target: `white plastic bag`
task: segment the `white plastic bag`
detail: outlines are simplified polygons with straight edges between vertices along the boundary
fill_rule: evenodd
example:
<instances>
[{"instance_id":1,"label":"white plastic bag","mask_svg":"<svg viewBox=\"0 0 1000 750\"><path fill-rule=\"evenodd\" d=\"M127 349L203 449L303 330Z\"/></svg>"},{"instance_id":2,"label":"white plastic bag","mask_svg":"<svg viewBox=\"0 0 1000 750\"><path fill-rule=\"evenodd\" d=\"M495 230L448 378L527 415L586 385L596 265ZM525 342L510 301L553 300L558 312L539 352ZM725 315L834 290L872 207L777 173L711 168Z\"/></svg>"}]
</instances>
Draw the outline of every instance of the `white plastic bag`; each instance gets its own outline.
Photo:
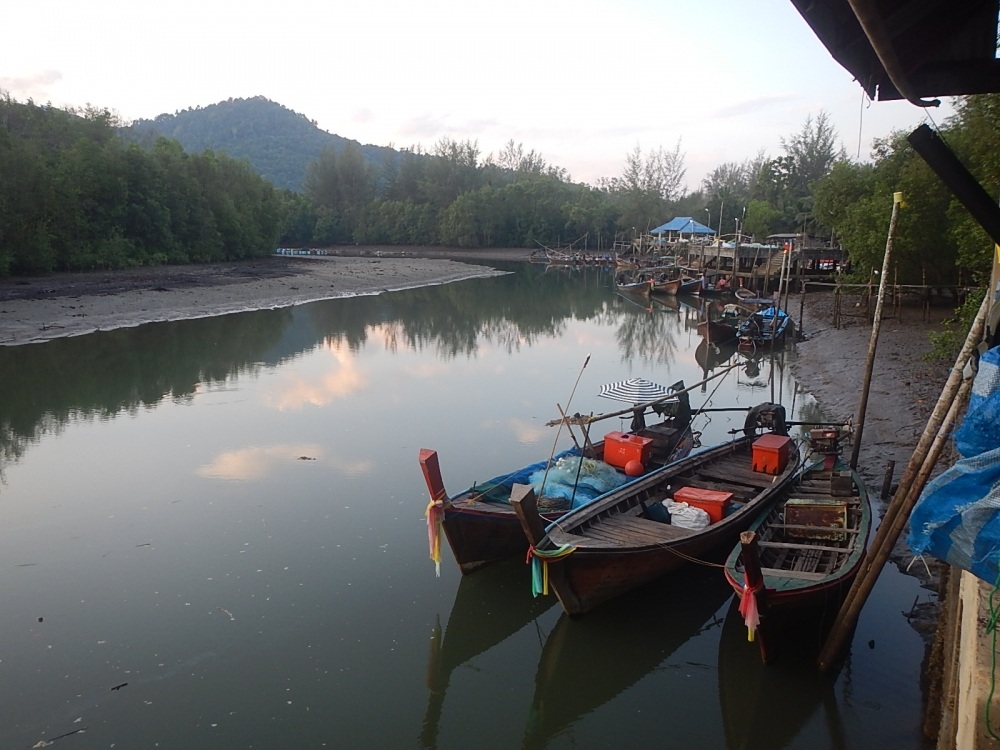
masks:
<instances>
[{"instance_id":1,"label":"white plastic bag","mask_svg":"<svg viewBox=\"0 0 1000 750\"><path fill-rule=\"evenodd\" d=\"M710 525L711 520L707 511L690 505L684 502L674 502L666 499L663 503L670 515L670 524L683 528L694 530L701 530Z\"/></svg>"}]
</instances>

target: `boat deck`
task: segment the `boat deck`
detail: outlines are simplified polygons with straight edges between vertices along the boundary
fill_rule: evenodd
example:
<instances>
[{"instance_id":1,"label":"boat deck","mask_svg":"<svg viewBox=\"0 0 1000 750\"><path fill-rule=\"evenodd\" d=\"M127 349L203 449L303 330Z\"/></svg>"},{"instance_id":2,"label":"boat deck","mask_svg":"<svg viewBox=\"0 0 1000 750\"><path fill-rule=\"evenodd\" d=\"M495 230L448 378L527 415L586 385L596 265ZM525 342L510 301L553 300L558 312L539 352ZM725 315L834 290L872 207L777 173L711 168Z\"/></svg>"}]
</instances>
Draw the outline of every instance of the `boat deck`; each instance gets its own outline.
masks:
<instances>
[{"instance_id":1,"label":"boat deck","mask_svg":"<svg viewBox=\"0 0 1000 750\"><path fill-rule=\"evenodd\" d=\"M628 548L679 542L699 532L648 517L650 507L669 499L679 488L688 487L732 493L734 512L738 512L769 486L777 477L752 470L749 450L737 450L730 455L721 457L707 464L695 466L662 482L650 482L648 486L631 492L623 502L610 503L596 509L588 518L577 521L570 529L554 525L547 530L550 540L556 544L568 544L579 548L596 547Z\"/></svg>"},{"instance_id":2,"label":"boat deck","mask_svg":"<svg viewBox=\"0 0 1000 750\"><path fill-rule=\"evenodd\" d=\"M761 566L763 574L805 581L819 581L835 573L856 549L863 527L860 495L836 495L831 492L830 473L825 473L802 480L792 491L796 500L815 504L807 523L787 523L785 516L786 503L779 504L758 530ZM843 509L843 523L832 521L828 511L824 514L823 507Z\"/></svg>"}]
</instances>

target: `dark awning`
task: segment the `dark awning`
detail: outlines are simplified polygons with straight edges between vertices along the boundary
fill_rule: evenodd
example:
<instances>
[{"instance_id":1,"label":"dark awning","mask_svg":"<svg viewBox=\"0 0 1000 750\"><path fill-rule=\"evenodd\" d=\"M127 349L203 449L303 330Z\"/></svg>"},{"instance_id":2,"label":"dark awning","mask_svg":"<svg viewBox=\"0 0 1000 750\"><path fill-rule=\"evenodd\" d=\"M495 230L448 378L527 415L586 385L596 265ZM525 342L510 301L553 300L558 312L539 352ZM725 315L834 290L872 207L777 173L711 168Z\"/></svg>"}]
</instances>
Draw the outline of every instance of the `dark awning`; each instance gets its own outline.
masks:
<instances>
[{"instance_id":1,"label":"dark awning","mask_svg":"<svg viewBox=\"0 0 1000 750\"><path fill-rule=\"evenodd\" d=\"M1000 65L996 57L999 0L823 0L791 0L793 4L836 61L849 71L872 99L883 100L907 99L922 106L928 106L930 97L1000 92Z\"/></svg>"}]
</instances>

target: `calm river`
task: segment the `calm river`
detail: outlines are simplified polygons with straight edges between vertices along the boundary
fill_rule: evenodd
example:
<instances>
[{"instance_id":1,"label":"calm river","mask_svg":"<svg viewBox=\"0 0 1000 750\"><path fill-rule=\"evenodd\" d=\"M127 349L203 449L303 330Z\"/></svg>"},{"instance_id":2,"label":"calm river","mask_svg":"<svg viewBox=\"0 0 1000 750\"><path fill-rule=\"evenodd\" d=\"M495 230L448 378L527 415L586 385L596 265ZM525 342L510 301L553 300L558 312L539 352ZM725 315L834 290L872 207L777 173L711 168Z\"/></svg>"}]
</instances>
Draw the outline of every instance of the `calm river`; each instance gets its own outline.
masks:
<instances>
[{"instance_id":1,"label":"calm river","mask_svg":"<svg viewBox=\"0 0 1000 750\"><path fill-rule=\"evenodd\" d=\"M765 668L730 607L729 592L718 569L696 565L577 620L566 620L554 598L531 599L528 570L517 559L462 579L446 547L440 579L428 557L423 511L428 498L416 457L421 447L437 448L450 492L551 455L559 406L583 413L612 411L624 405L597 396L602 384L631 377L695 384L714 363L696 356L698 310L687 305L643 307L614 294L610 271L558 272L520 263L508 276L193 321L150 325L0 350L0 748L112 748L620 748L920 748L922 712L919 678L923 641L905 620L915 603L931 596L890 564L862 615L845 665L827 678L792 658ZM692 392L693 407L746 407L774 399L785 404L791 419L818 419L815 403L791 379L783 362L762 361L748 363ZM723 440L745 415L716 411L695 420L705 446ZM597 425L602 432L629 428L614 418ZM556 449L572 445L564 430Z\"/></svg>"}]
</instances>

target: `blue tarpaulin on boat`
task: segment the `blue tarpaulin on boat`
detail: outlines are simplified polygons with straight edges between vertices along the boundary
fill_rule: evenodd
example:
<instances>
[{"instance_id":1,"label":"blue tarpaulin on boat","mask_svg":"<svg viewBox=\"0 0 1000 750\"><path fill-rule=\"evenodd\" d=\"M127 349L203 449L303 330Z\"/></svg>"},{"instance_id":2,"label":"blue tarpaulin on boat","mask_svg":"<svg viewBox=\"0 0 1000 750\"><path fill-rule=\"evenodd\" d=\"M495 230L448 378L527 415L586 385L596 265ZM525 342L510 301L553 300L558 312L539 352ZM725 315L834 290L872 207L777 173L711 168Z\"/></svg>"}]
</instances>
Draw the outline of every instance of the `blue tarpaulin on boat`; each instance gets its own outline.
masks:
<instances>
[{"instance_id":1,"label":"blue tarpaulin on boat","mask_svg":"<svg viewBox=\"0 0 1000 750\"><path fill-rule=\"evenodd\" d=\"M560 498L570 501L573 509L587 504L603 494L628 482L629 478L619 472L612 466L602 461L576 456L567 456L560 459L547 471L542 467L532 474L530 481L539 497Z\"/></svg>"},{"instance_id":2,"label":"blue tarpaulin on boat","mask_svg":"<svg viewBox=\"0 0 1000 750\"><path fill-rule=\"evenodd\" d=\"M550 463L549 458L529 465L511 473L499 476L477 485L485 493L490 487L504 488L503 502L509 502L509 495L513 484L532 484L531 476L540 469L544 470ZM580 450L574 447L554 455L552 461L555 463L567 457L580 455Z\"/></svg>"},{"instance_id":3,"label":"blue tarpaulin on boat","mask_svg":"<svg viewBox=\"0 0 1000 750\"><path fill-rule=\"evenodd\" d=\"M955 446L962 458L926 486L911 514L908 543L914 554L928 554L952 565L969 571L990 584L997 583L1000 558L1000 480L1000 346L989 350L981 356L966 417L954 434Z\"/></svg>"}]
</instances>

